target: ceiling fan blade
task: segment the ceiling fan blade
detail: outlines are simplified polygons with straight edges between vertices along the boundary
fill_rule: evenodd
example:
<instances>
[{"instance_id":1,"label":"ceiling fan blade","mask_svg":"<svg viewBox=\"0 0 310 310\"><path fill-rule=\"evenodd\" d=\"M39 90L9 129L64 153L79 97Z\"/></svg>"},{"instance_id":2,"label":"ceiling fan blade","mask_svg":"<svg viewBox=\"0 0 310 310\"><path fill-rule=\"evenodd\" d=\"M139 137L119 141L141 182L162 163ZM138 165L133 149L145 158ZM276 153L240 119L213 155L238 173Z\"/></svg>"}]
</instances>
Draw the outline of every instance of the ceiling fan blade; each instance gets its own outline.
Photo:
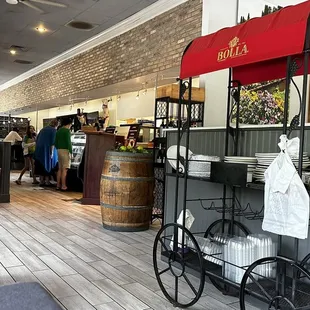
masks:
<instances>
[{"instance_id":1,"label":"ceiling fan blade","mask_svg":"<svg viewBox=\"0 0 310 310\"><path fill-rule=\"evenodd\" d=\"M33 9L41 13L44 13L44 11L32 4L26 0L27 1L22 1L18 2L21 3L27 6L28 7Z\"/></svg>"},{"instance_id":2,"label":"ceiling fan blade","mask_svg":"<svg viewBox=\"0 0 310 310\"><path fill-rule=\"evenodd\" d=\"M67 6L67 5L60 3L54 2L47 0L28 0L34 2L48 5L53 6L66 8Z\"/></svg>"}]
</instances>

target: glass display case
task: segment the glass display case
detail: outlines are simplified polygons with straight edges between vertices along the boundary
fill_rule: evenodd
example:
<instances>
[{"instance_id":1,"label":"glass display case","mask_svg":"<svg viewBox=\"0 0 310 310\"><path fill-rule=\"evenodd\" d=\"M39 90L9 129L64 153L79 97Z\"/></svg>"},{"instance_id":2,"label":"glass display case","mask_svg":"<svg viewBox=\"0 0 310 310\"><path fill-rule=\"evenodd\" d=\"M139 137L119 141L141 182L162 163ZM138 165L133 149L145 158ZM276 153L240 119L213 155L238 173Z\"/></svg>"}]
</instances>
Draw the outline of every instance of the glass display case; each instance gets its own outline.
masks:
<instances>
[{"instance_id":1,"label":"glass display case","mask_svg":"<svg viewBox=\"0 0 310 310\"><path fill-rule=\"evenodd\" d=\"M71 138L72 146L72 153L73 157L71 163L71 167L72 169L77 168L81 164L83 156L84 150L86 143L86 134L83 132L79 131L77 132L72 134Z\"/></svg>"}]
</instances>

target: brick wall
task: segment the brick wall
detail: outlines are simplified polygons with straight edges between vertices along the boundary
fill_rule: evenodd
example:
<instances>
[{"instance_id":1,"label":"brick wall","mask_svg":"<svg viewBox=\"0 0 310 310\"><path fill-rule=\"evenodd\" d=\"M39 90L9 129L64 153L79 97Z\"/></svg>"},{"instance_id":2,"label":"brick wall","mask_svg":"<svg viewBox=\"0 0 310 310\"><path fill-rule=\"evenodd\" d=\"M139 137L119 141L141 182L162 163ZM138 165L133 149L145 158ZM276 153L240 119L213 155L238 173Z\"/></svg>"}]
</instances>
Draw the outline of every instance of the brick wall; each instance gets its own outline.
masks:
<instances>
[{"instance_id":1,"label":"brick wall","mask_svg":"<svg viewBox=\"0 0 310 310\"><path fill-rule=\"evenodd\" d=\"M0 93L0 112L6 111L72 95L113 84L155 72L174 67L180 64L181 56L184 49L191 40L201 35L202 11L202 0L190 0L185 3L145 23L86 52L65 61L1 92Z\"/></svg>"}]
</instances>

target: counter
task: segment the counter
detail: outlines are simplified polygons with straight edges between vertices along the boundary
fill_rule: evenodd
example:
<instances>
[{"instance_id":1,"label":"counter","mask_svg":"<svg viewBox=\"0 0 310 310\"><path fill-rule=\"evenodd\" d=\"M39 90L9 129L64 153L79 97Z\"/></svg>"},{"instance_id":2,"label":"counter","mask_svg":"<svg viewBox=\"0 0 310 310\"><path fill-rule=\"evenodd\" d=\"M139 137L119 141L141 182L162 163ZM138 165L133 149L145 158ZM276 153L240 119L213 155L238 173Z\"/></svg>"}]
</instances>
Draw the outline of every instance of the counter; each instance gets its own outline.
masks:
<instances>
[{"instance_id":1,"label":"counter","mask_svg":"<svg viewBox=\"0 0 310 310\"><path fill-rule=\"evenodd\" d=\"M189 177L187 190L189 200L197 200L187 203L187 208L191 211L195 218L191 231L196 232L205 232L209 225L215 221L221 219L222 214L215 211L205 210L202 207L209 208L213 200L218 207L222 202L215 199L223 197L223 185L199 180ZM282 126L248 126L240 128L239 153L240 156L253 156L258 152L279 152L278 145L279 137L282 133ZM190 150L195 154L219 156L223 159L225 144L225 128L194 128L191 130L190 143ZM241 204L244 208L249 204L253 210L258 211L262 209L264 196L263 185L251 188L237 189L237 196ZM166 169L166 190L164 220L164 224L173 222L174 211L175 183L175 176L173 175L171 166L167 162ZM234 218L244 224L253 233L262 232L261 226L262 220L249 220L240 215ZM166 130L167 138L167 147L177 144L177 133L175 129ZM283 254L291 256L294 238L284 237L284 241ZM300 259L310 252L310 244L308 240L300 240ZM305 131L305 149L310 155L310 127L308 125ZM180 179L180 191L178 209L178 215L182 209L183 201L183 179ZM291 137L298 136L299 132L293 132ZM208 201L199 202L197 199L211 199ZM186 135L184 135L181 145L185 145L185 139ZM230 136L230 149L232 152L232 139ZM272 235L273 240L277 240L277 235ZM227 213L226 218L231 218Z\"/></svg>"},{"instance_id":2,"label":"counter","mask_svg":"<svg viewBox=\"0 0 310 310\"><path fill-rule=\"evenodd\" d=\"M106 151L114 149L116 140L122 142L120 140L124 138L113 134L104 133L104 132L91 131L89 132L85 132L86 136L86 144L84 152L85 161L84 164L84 176L83 193L82 204L95 205L100 205L100 183L102 170L105 157Z\"/></svg>"}]
</instances>

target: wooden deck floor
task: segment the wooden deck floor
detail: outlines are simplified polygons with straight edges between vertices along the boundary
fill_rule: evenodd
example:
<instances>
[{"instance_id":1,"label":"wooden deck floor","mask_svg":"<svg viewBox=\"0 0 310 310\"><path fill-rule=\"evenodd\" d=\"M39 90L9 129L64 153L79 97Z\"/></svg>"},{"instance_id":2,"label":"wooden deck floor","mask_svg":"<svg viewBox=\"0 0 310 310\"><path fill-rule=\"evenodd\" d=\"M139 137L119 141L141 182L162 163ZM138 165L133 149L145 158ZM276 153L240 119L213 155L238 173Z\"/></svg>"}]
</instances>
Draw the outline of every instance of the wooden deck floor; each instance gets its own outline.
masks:
<instances>
[{"instance_id":1,"label":"wooden deck floor","mask_svg":"<svg viewBox=\"0 0 310 310\"><path fill-rule=\"evenodd\" d=\"M153 243L158 227L154 226L148 232L124 233L107 231L102 228L100 210L99 206L82 206L74 200L80 198L79 194L65 194L49 190L44 190L32 186L27 176L21 186L17 186L13 181L17 176L12 173L11 198L11 204L0 204L0 286L16 282L38 281L60 302L64 309L73 310L86 310L90 309L113 310L175 309L163 296L154 275L152 263L152 251ZM196 305L190 308L196 310L206 309L217 310L239 309L238 299L224 296L217 291L211 284L207 284L203 296Z\"/></svg>"}]
</instances>

